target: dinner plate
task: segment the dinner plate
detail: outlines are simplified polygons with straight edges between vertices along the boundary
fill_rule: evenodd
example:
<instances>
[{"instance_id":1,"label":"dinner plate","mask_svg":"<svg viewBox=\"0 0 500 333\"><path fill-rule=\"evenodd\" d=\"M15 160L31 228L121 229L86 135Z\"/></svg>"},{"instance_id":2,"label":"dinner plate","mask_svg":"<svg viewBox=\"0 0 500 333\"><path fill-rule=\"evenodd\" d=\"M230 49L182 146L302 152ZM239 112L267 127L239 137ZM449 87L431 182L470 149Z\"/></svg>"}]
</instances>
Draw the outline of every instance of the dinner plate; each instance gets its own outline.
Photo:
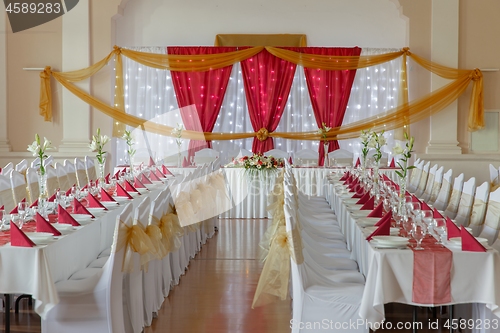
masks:
<instances>
[{"instance_id":1,"label":"dinner plate","mask_svg":"<svg viewBox=\"0 0 500 333\"><path fill-rule=\"evenodd\" d=\"M153 184L159 185L163 184L163 181L159 180L161 181L153 180L152 179Z\"/></svg>"},{"instance_id":2,"label":"dinner plate","mask_svg":"<svg viewBox=\"0 0 500 333\"><path fill-rule=\"evenodd\" d=\"M449 243L457 246L461 246L462 242L462 238L460 237L453 237L448 240ZM480 244L484 246L488 245L488 239L480 237L476 237L476 239Z\"/></svg>"},{"instance_id":3,"label":"dinner plate","mask_svg":"<svg viewBox=\"0 0 500 333\"><path fill-rule=\"evenodd\" d=\"M379 245L384 245L388 246L392 245L395 246L399 245L401 246L407 244L408 244L409 239L404 237L396 236L374 236L373 239L376 240Z\"/></svg>"},{"instance_id":4,"label":"dinner plate","mask_svg":"<svg viewBox=\"0 0 500 333\"><path fill-rule=\"evenodd\" d=\"M157 188L157 184L143 184L145 185L147 189L152 190Z\"/></svg>"},{"instance_id":5,"label":"dinner plate","mask_svg":"<svg viewBox=\"0 0 500 333\"><path fill-rule=\"evenodd\" d=\"M408 244L409 243L397 244L388 244L382 243L375 241L374 241L371 243L375 246L373 247L384 249L402 249L407 248Z\"/></svg>"},{"instance_id":6,"label":"dinner plate","mask_svg":"<svg viewBox=\"0 0 500 333\"><path fill-rule=\"evenodd\" d=\"M92 220L92 216L87 214L71 214L71 215L76 221L80 223L83 222L90 222Z\"/></svg>"},{"instance_id":7,"label":"dinner plate","mask_svg":"<svg viewBox=\"0 0 500 333\"><path fill-rule=\"evenodd\" d=\"M365 217L357 220L358 225L362 227L368 227L373 226L381 219L379 218L373 218Z\"/></svg>"},{"instance_id":8,"label":"dinner plate","mask_svg":"<svg viewBox=\"0 0 500 333\"><path fill-rule=\"evenodd\" d=\"M101 207L90 207L86 209L91 213L91 214L95 216L99 216L105 213L105 208Z\"/></svg>"},{"instance_id":9,"label":"dinner plate","mask_svg":"<svg viewBox=\"0 0 500 333\"><path fill-rule=\"evenodd\" d=\"M57 230L61 232L66 231L71 231L73 230L73 226L71 224L61 223L53 223L52 226L57 229Z\"/></svg>"},{"instance_id":10,"label":"dinner plate","mask_svg":"<svg viewBox=\"0 0 500 333\"><path fill-rule=\"evenodd\" d=\"M134 198L138 197L140 194L139 192L135 192L131 191L133 192L128 192L128 194Z\"/></svg>"},{"instance_id":11,"label":"dinner plate","mask_svg":"<svg viewBox=\"0 0 500 333\"><path fill-rule=\"evenodd\" d=\"M391 236L395 236L399 235L400 229L398 228L390 228L390 234ZM371 227L366 227L365 230L371 234L373 232L380 227L376 226L373 226Z\"/></svg>"},{"instance_id":12,"label":"dinner plate","mask_svg":"<svg viewBox=\"0 0 500 333\"><path fill-rule=\"evenodd\" d=\"M147 188L136 188L139 192L139 193L143 194L149 191Z\"/></svg>"},{"instance_id":13,"label":"dinner plate","mask_svg":"<svg viewBox=\"0 0 500 333\"><path fill-rule=\"evenodd\" d=\"M54 237L52 233L40 232L25 232L26 236L36 244L46 244L52 240L54 239Z\"/></svg>"},{"instance_id":14,"label":"dinner plate","mask_svg":"<svg viewBox=\"0 0 500 333\"><path fill-rule=\"evenodd\" d=\"M348 199L344 199L343 202L348 205L356 204L357 201L358 203L359 199L357 198L346 198Z\"/></svg>"},{"instance_id":15,"label":"dinner plate","mask_svg":"<svg viewBox=\"0 0 500 333\"><path fill-rule=\"evenodd\" d=\"M367 217L371 212L371 210L356 210L349 213L354 217L357 218Z\"/></svg>"},{"instance_id":16,"label":"dinner plate","mask_svg":"<svg viewBox=\"0 0 500 333\"><path fill-rule=\"evenodd\" d=\"M115 208L119 206L119 203L116 201L101 201L101 204L107 208L110 209Z\"/></svg>"},{"instance_id":17,"label":"dinner plate","mask_svg":"<svg viewBox=\"0 0 500 333\"><path fill-rule=\"evenodd\" d=\"M125 202L130 200L132 200L127 197L123 196L115 196L117 197L113 197L113 198L115 201L120 203L121 202Z\"/></svg>"}]
</instances>

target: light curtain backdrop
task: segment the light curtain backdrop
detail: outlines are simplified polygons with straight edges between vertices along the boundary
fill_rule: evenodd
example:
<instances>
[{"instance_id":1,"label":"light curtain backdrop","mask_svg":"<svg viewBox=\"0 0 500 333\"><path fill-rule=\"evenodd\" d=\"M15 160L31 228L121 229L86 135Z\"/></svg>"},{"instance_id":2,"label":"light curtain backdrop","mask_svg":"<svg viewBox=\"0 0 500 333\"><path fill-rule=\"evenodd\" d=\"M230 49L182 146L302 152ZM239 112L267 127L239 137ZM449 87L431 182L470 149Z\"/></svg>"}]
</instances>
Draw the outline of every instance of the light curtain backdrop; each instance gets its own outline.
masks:
<instances>
[{"instance_id":1,"label":"light curtain backdrop","mask_svg":"<svg viewBox=\"0 0 500 333\"><path fill-rule=\"evenodd\" d=\"M140 64L124 56L123 60L125 99L125 109L127 113L146 119L152 119L161 124L172 126L182 122L178 109L170 71L151 68ZM399 93L401 61L403 56L389 62L357 70L343 124L348 124L384 112L397 106ZM254 132L249 119L240 63L234 63L231 75L220 113L217 119L213 132L233 133L238 132ZM276 132L298 132L318 130L315 120L304 74L303 67L298 65L285 110ZM157 160L177 154L177 145L174 138L146 132L136 129L134 133L137 152L135 162L147 161L150 155ZM238 154L240 147L251 151L253 138L239 140L213 141L213 149L217 150L228 161ZM296 151L308 148L318 151L319 141L303 141L274 138L275 148L288 152L292 157ZM117 165L128 163L125 140L116 140L116 151ZM361 150L359 139L339 140L340 147L353 152L357 156ZM361 56L381 54L400 51L397 49L362 48ZM166 47L137 47L128 49L136 51L165 54ZM393 145L393 134L390 130L386 135L388 139L388 146L384 147L388 153ZM181 149L187 156L188 140L183 140Z\"/></svg>"}]
</instances>

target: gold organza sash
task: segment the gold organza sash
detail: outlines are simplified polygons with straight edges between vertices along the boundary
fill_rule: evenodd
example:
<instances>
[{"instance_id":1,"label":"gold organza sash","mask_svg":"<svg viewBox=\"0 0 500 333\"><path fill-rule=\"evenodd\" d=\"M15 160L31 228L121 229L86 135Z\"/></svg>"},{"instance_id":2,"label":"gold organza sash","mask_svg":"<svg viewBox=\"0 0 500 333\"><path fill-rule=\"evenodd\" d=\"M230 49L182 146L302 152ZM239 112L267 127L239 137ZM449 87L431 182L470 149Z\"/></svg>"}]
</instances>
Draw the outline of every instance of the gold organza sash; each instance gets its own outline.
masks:
<instances>
[{"instance_id":1,"label":"gold organza sash","mask_svg":"<svg viewBox=\"0 0 500 333\"><path fill-rule=\"evenodd\" d=\"M410 179L409 181L410 185L418 186L417 179L419 179L420 175L422 171L421 169L417 167L418 168L413 169L412 173L411 174Z\"/></svg>"},{"instance_id":2,"label":"gold organza sash","mask_svg":"<svg viewBox=\"0 0 500 333\"><path fill-rule=\"evenodd\" d=\"M58 179L55 175L54 177L48 178L47 181L47 190L49 197L56 192L59 187ZM66 190L65 188L64 190Z\"/></svg>"},{"instance_id":3,"label":"gold organza sash","mask_svg":"<svg viewBox=\"0 0 500 333\"><path fill-rule=\"evenodd\" d=\"M7 189L0 191L0 201L4 207L4 208L7 213L9 212L14 208L16 204L13 197L13 192L11 188L7 188Z\"/></svg>"},{"instance_id":4,"label":"gold organza sash","mask_svg":"<svg viewBox=\"0 0 500 333\"><path fill-rule=\"evenodd\" d=\"M39 195L39 184L38 182L34 182L32 183L28 183L27 186L29 197L30 203L32 203L38 199Z\"/></svg>"},{"instance_id":5,"label":"gold organza sash","mask_svg":"<svg viewBox=\"0 0 500 333\"><path fill-rule=\"evenodd\" d=\"M480 199L475 199L474 202L471 214L469 226L479 226L483 225L487 206L486 202Z\"/></svg>"},{"instance_id":6,"label":"gold organza sash","mask_svg":"<svg viewBox=\"0 0 500 333\"><path fill-rule=\"evenodd\" d=\"M97 180L97 175L96 171L95 166L93 166L88 169L87 170L87 174L89 182L90 180L94 181Z\"/></svg>"},{"instance_id":7,"label":"gold organza sash","mask_svg":"<svg viewBox=\"0 0 500 333\"><path fill-rule=\"evenodd\" d=\"M428 179L425 186L424 193L430 195L432 193L432 189L434 185L434 181L435 175L431 173L429 173Z\"/></svg>"},{"instance_id":8,"label":"gold organza sash","mask_svg":"<svg viewBox=\"0 0 500 333\"><path fill-rule=\"evenodd\" d=\"M490 182L490 192L494 192L500 185L500 183L498 177L495 178L495 179Z\"/></svg>"},{"instance_id":9,"label":"gold organza sash","mask_svg":"<svg viewBox=\"0 0 500 333\"><path fill-rule=\"evenodd\" d=\"M488 204L487 212L486 214L485 225L491 228L496 230L500 230L500 202L493 201L489 201Z\"/></svg>"},{"instance_id":10,"label":"gold organza sash","mask_svg":"<svg viewBox=\"0 0 500 333\"><path fill-rule=\"evenodd\" d=\"M448 211L455 213L458 211L458 207L459 205L462 192L456 189L453 189L449 202L449 203L446 209Z\"/></svg>"},{"instance_id":11,"label":"gold organza sash","mask_svg":"<svg viewBox=\"0 0 500 333\"><path fill-rule=\"evenodd\" d=\"M419 183L417 189L423 191L425 190L425 187L427 182L428 176L428 172L424 171L422 171Z\"/></svg>"},{"instance_id":12,"label":"gold organza sash","mask_svg":"<svg viewBox=\"0 0 500 333\"><path fill-rule=\"evenodd\" d=\"M474 197L468 194L464 193L462 193L460 198L458 207L457 212L457 216L467 216L467 214L470 218L470 214L472 207Z\"/></svg>"},{"instance_id":13,"label":"gold organza sash","mask_svg":"<svg viewBox=\"0 0 500 333\"><path fill-rule=\"evenodd\" d=\"M119 229L119 238L116 247L116 253L122 249L125 251L124 258L122 264L122 272L131 272L134 270L133 253L138 253L140 257L141 270L146 266L150 258L150 252L154 247L149 237L140 225L136 224L129 226L121 220L120 222Z\"/></svg>"},{"instance_id":14,"label":"gold organza sash","mask_svg":"<svg viewBox=\"0 0 500 333\"><path fill-rule=\"evenodd\" d=\"M26 190L26 185L23 184L16 187L12 190L12 194L13 192L15 202L19 202L24 199L25 199L27 195Z\"/></svg>"},{"instance_id":15,"label":"gold organza sash","mask_svg":"<svg viewBox=\"0 0 500 333\"><path fill-rule=\"evenodd\" d=\"M164 256L168 254L163 243L162 242L162 234L160 228L156 225L152 224L154 225L148 225L145 230L145 232L149 237L153 246L150 252L155 257L158 259L162 259Z\"/></svg>"},{"instance_id":16,"label":"gold organza sash","mask_svg":"<svg viewBox=\"0 0 500 333\"><path fill-rule=\"evenodd\" d=\"M88 184L88 181L86 171L81 169L79 169L76 171L78 183L80 187L83 187ZM68 189L64 189L62 190L66 190Z\"/></svg>"}]
</instances>

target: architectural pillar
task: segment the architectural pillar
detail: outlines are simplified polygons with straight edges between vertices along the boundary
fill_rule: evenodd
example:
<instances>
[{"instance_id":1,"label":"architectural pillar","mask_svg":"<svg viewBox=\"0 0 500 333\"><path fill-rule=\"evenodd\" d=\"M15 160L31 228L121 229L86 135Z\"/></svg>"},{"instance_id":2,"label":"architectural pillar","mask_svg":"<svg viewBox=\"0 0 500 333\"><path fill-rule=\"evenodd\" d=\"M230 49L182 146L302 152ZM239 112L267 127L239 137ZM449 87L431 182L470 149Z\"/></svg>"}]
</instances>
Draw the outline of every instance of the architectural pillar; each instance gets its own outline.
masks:
<instances>
[{"instance_id":1,"label":"architectural pillar","mask_svg":"<svg viewBox=\"0 0 500 333\"><path fill-rule=\"evenodd\" d=\"M11 147L9 143L8 137L7 120L7 63L6 59L7 47L7 15L5 11L0 14L0 152L7 152L11 151Z\"/></svg>"}]
</instances>

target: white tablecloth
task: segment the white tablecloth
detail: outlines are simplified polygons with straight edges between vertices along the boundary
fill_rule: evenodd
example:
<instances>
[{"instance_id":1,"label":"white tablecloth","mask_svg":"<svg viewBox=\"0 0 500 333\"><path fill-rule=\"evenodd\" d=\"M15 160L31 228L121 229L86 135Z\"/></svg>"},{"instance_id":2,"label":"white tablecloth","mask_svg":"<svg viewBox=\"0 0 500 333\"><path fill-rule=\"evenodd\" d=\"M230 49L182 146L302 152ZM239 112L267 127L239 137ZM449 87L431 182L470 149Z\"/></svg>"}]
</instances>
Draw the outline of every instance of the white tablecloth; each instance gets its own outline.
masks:
<instances>
[{"instance_id":1,"label":"white tablecloth","mask_svg":"<svg viewBox=\"0 0 500 333\"><path fill-rule=\"evenodd\" d=\"M42 317L59 301L55 286L56 282L67 279L76 271L86 268L104 249L109 248L112 243L116 217L125 206L121 205L118 209L111 210L93 222L54 241L47 245L37 246L32 248L20 247L14 247L9 244L0 247L0 294L30 294L36 300L35 311ZM157 196L161 189L161 187L146 194L153 199ZM135 207L143 200L144 196L140 196L131 201Z\"/></svg>"},{"instance_id":2,"label":"white tablecloth","mask_svg":"<svg viewBox=\"0 0 500 333\"><path fill-rule=\"evenodd\" d=\"M380 322L385 318L384 304L394 302L415 305L426 305L412 303L413 265L413 251L409 249L376 249L365 239L367 235L347 210L340 195L332 194L331 199L342 229L352 253L352 258L358 262L360 270L366 277L366 283L360 311L361 317L371 323ZM470 303L484 303L500 317L500 310L497 305L500 301L500 255L496 250L489 248L488 252L464 252L453 248L453 262L451 274L451 304ZM438 305L449 305L447 304L434 304Z\"/></svg>"}]
</instances>

